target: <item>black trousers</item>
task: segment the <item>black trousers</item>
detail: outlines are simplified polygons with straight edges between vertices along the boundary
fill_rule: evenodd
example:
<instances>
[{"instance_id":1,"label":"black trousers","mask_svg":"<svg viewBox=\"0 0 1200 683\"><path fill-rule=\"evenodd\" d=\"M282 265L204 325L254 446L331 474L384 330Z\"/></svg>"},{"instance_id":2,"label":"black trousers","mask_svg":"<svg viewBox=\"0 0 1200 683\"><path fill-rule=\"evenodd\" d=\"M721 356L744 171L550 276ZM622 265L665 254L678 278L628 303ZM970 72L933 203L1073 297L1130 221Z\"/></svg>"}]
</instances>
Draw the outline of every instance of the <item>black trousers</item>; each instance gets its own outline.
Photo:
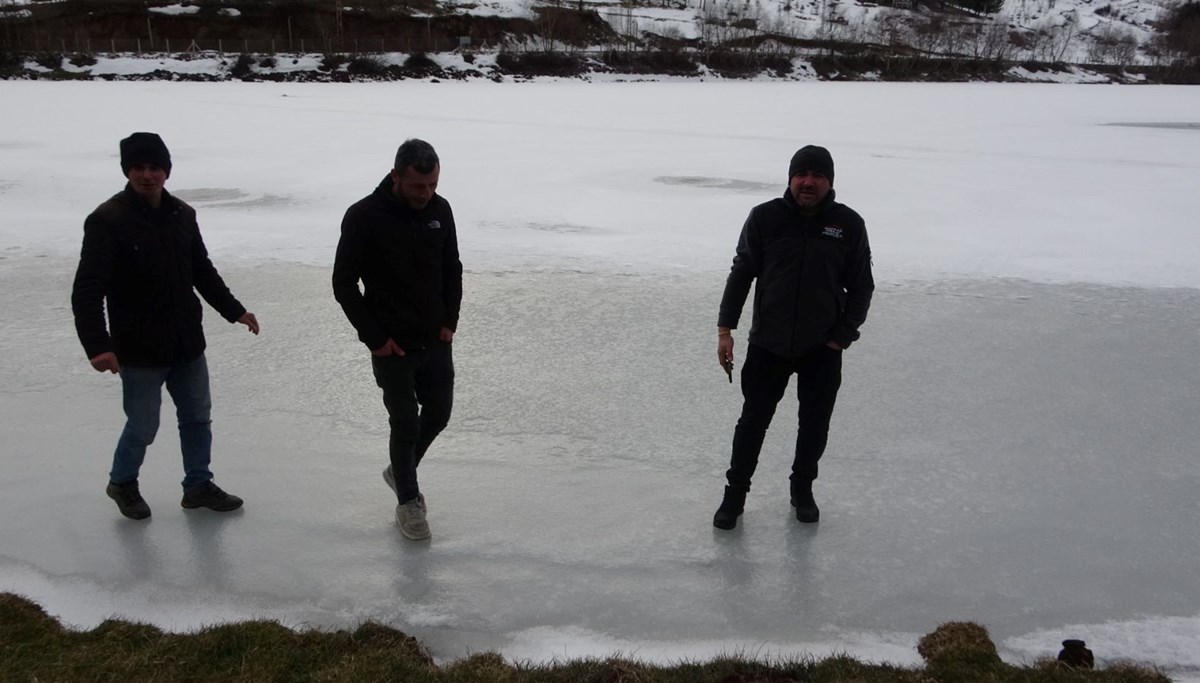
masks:
<instances>
[{"instance_id":1,"label":"black trousers","mask_svg":"<svg viewBox=\"0 0 1200 683\"><path fill-rule=\"evenodd\" d=\"M372 356L373 371L377 384L383 391L383 400L389 415L390 432L389 454L399 502L404 503L416 497L419 492L416 469L432 442L448 423L453 405L454 371L450 344L439 343L425 350L410 350L403 356Z\"/></svg>"},{"instance_id":2,"label":"black trousers","mask_svg":"<svg viewBox=\"0 0 1200 683\"><path fill-rule=\"evenodd\" d=\"M741 373L741 384L744 400L742 412L735 429L730 467L726 474L729 486L736 491L749 491L767 430L792 374L797 376L798 413L798 429L791 479L793 485L810 483L817 478L819 461L826 447L830 421L841 381L842 352L823 346L798 357L792 358L779 356L759 346L748 345Z\"/></svg>"}]
</instances>

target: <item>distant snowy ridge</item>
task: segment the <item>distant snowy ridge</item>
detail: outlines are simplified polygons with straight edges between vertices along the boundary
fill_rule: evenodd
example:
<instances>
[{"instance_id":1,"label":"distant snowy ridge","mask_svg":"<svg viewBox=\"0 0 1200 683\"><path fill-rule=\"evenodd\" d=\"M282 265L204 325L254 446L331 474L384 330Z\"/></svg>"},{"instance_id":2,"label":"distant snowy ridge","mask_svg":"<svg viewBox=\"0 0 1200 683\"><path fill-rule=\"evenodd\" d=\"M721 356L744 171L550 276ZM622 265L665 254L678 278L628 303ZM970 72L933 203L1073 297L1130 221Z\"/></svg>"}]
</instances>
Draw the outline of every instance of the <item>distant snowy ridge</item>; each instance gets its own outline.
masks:
<instances>
[{"instance_id":1,"label":"distant snowy ridge","mask_svg":"<svg viewBox=\"0 0 1200 683\"><path fill-rule=\"evenodd\" d=\"M187 42L176 37L118 38L89 48L158 59L159 63L133 67L109 63L63 68L69 74L122 78L140 74L228 77L256 80L301 71L281 63L228 73L233 65L224 59L212 70L173 66L169 57L179 55L186 61L216 53L223 59L240 53L375 54L382 68L403 66L409 53L430 52L435 66L447 73L393 73L393 77L481 77L499 81L521 72L495 66L496 53L553 52L581 55L592 63L567 65L563 73L541 72L533 75L582 75L589 71L622 72L620 64L608 69L601 62L603 53L687 50L696 69L660 73L693 77L765 77L804 80L812 78L967 80L961 74L931 76L921 65L902 73L873 74L869 64L843 68L813 67L813 60L831 55L870 54L937 61L952 58L988 64L987 71L970 76L975 79L1086 82L1138 82L1141 77L1119 74L1121 68L1142 69L1169 62L1172 56L1161 49L1162 21L1187 0L883 0L882 4L865 0L639 0L634 4L602 0L443 0L431 10L415 11L401 4L380 14L380 2L369 8L343 4L339 14L322 14L326 21L351 24L393 15L407 21L463 16L524 22L522 32L505 30L501 39L474 41L464 35L460 50L446 50L444 33L438 50L421 50L421 44L391 45L361 33L336 41L326 33L323 42L313 39L288 40L272 39L261 46L241 38ZM158 3L145 9L152 15L194 22L205 4L227 27L239 23L245 13L232 6L211 10L211 3ZM580 33L570 35L550 16L568 10L585 10L607 23L604 36L582 45ZM706 61L714 48L770 59L772 63L731 73ZM27 18L34 0L0 0L0 18ZM464 51L484 58L457 70L458 57L445 56ZM57 65L26 64L27 75L54 72ZM1053 74L1028 68L1029 63L1064 65ZM624 72L646 76L652 68L624 68ZM344 63L323 66L325 72L345 71ZM367 81L383 74L353 73L354 77ZM1065 65L1087 65L1092 71L1066 70ZM61 42L69 52L68 41L46 38L51 45ZM313 68L312 80L327 80ZM1096 68L1118 71L1097 75Z\"/></svg>"}]
</instances>

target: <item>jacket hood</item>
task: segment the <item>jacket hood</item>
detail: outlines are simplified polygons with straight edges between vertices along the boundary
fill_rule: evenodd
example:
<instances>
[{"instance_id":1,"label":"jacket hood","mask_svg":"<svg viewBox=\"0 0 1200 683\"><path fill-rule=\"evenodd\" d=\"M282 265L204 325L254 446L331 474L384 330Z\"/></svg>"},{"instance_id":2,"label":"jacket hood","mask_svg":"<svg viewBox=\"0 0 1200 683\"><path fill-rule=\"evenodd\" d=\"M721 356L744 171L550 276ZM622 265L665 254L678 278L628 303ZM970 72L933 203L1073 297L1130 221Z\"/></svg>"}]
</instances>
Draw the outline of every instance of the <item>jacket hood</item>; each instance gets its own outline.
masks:
<instances>
[{"instance_id":1,"label":"jacket hood","mask_svg":"<svg viewBox=\"0 0 1200 683\"><path fill-rule=\"evenodd\" d=\"M387 202L388 206L399 209L409 213L415 213L426 210L441 200L441 196L435 192L429 203L424 208L419 210L412 207L406 202L395 195L394 191L394 184L389 172L379 183L372 194L373 197Z\"/></svg>"}]
</instances>

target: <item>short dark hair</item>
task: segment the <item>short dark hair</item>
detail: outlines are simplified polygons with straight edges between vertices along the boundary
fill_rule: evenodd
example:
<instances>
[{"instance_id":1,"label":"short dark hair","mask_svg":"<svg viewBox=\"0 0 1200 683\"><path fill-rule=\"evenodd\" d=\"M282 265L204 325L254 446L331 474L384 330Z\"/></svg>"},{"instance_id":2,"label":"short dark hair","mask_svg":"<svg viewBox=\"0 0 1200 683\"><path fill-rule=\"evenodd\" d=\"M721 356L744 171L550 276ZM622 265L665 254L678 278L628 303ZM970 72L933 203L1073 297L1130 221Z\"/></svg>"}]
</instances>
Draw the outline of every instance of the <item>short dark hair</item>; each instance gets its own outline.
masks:
<instances>
[{"instance_id":1,"label":"short dark hair","mask_svg":"<svg viewBox=\"0 0 1200 683\"><path fill-rule=\"evenodd\" d=\"M398 149L395 159L394 168L397 172L401 172L410 167L421 174L431 173L440 163L437 153L429 143L417 138L413 138L405 141Z\"/></svg>"}]
</instances>

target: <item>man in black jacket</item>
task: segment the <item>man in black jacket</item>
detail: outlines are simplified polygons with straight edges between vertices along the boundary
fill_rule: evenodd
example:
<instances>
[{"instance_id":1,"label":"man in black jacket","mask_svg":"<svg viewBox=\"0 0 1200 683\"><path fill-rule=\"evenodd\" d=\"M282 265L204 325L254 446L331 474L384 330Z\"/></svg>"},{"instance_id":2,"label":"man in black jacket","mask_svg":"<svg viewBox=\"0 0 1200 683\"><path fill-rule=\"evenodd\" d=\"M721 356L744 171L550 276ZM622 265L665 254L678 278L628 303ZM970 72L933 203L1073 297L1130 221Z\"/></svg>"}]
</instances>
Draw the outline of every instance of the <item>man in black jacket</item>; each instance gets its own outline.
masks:
<instances>
[{"instance_id":1,"label":"man in black jacket","mask_svg":"<svg viewBox=\"0 0 1200 683\"><path fill-rule=\"evenodd\" d=\"M800 522L817 523L820 513L811 491L826 444L830 420L841 379L842 352L860 337L858 329L865 320L874 288L869 244L864 222L855 211L835 201L833 160L826 148L809 145L798 150L790 161L788 189L782 197L755 207L744 224L720 306L718 325L718 362L731 374L734 361L732 330L737 327L751 283L757 278L748 348L741 374L744 405L735 430L723 502L714 516L714 527L733 530L743 509L767 429L792 374L796 374L799 403L797 440L791 475L791 501Z\"/></svg>"},{"instance_id":2,"label":"man in black jacket","mask_svg":"<svg viewBox=\"0 0 1200 683\"><path fill-rule=\"evenodd\" d=\"M382 476L397 495L396 520L404 537L415 540L430 538L425 499L418 487L416 469L427 450L448 422L452 409L454 374L451 345L458 321L462 292L462 267L459 257L454 219L449 203L436 192L440 171L440 161L431 144L414 138L399 146L393 168L371 195L350 206L344 217L332 275L333 292L363 344L371 351L373 371L390 418L389 463Z\"/></svg>"},{"instance_id":3,"label":"man in black jacket","mask_svg":"<svg viewBox=\"0 0 1200 683\"><path fill-rule=\"evenodd\" d=\"M254 335L259 333L258 321L231 293L210 260L201 237L193 208L169 194L164 187L172 167L168 150L158 134L138 132L120 142L121 167L128 180L125 189L98 207L85 221L81 257L73 286L72 305L77 331L90 363L98 371L120 374L127 422L116 446L107 494L127 518L146 519L152 512L139 491L138 476L148 446L154 441L159 425L162 386L166 386L176 406L184 468L182 507L229 511L241 507L243 501L216 486L209 466L211 458L211 401L202 322L202 309L196 291L228 321L243 323Z\"/></svg>"}]
</instances>

